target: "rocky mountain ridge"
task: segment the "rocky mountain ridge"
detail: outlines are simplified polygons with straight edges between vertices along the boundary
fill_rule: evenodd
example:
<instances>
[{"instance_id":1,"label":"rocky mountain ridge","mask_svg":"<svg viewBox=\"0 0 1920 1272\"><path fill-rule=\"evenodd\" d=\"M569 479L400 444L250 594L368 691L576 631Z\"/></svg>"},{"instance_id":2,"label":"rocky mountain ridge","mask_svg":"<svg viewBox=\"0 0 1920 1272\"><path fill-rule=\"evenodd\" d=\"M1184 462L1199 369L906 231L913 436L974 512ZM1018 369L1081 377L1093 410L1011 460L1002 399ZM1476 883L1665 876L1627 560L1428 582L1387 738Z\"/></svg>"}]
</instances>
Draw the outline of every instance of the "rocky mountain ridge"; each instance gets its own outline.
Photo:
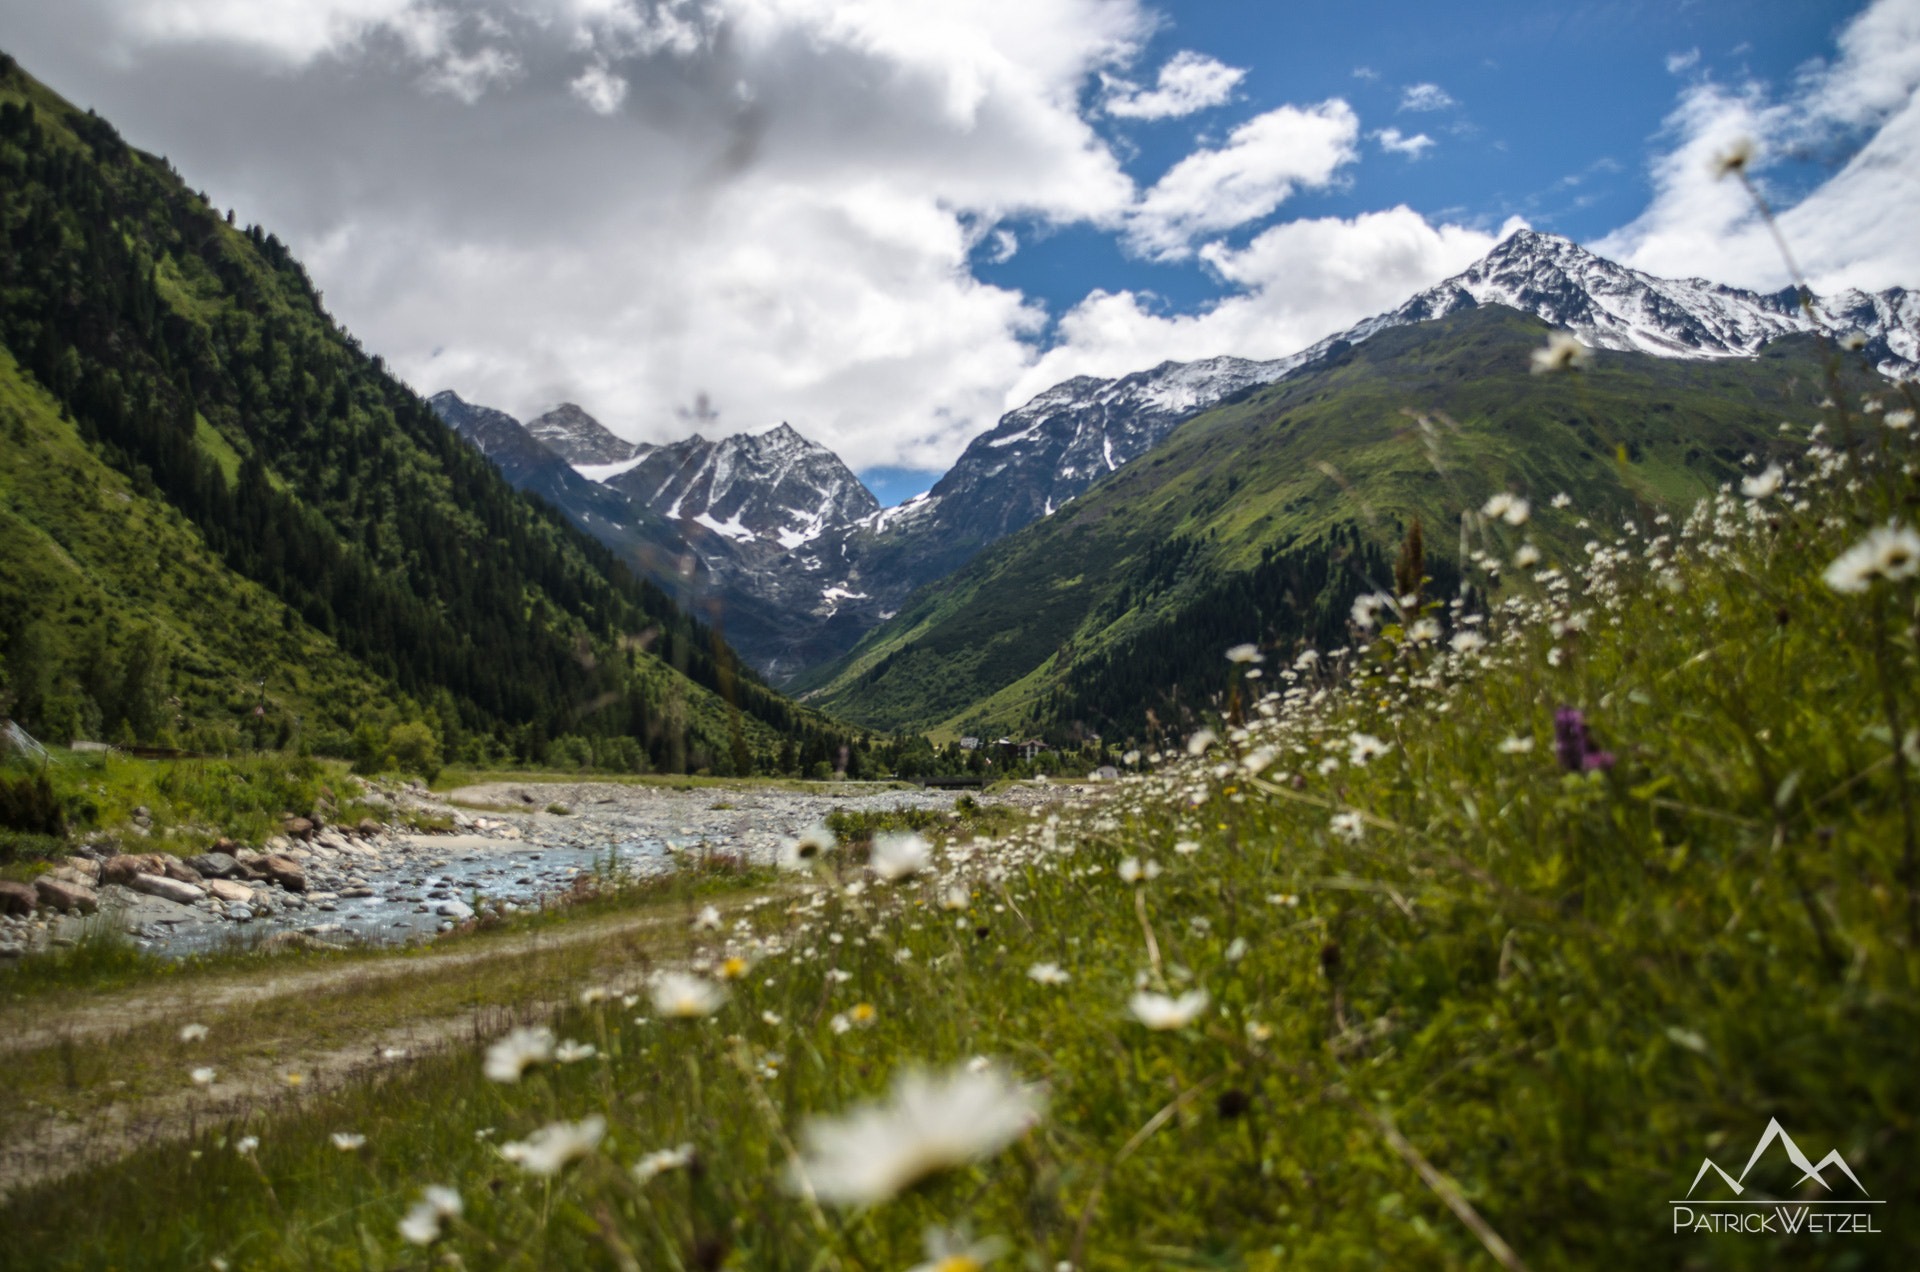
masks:
<instances>
[{"instance_id":1,"label":"rocky mountain ridge","mask_svg":"<svg viewBox=\"0 0 1920 1272\"><path fill-rule=\"evenodd\" d=\"M1313 367L1385 331L1488 305L1505 305L1572 332L1591 347L1687 360L1752 357L1775 338L1815 331L1831 336L1857 330L1865 340L1864 355L1886 375L1907 376L1920 369L1920 295L1901 289L1813 298L1810 315L1791 290L1761 293L1699 280L1664 280L1604 259L1560 236L1525 230L1510 235L1471 268L1294 355L1263 361L1227 356L1159 366L1116 378L1077 377L1053 386L999 418L926 494L884 510L839 458L789 427L709 441L697 435L663 446L623 442L574 405L563 405L522 430L573 465L573 472L644 508L684 539L707 572L736 643L764 672L780 681L846 651L864 632L897 612L916 589L949 575L990 544L1055 512L1112 472L1162 443L1180 424L1238 395ZM474 424L468 435L490 454L513 435ZM616 519L603 507L576 514L585 527ZM510 447L499 458L507 468L518 452Z\"/></svg>"},{"instance_id":2,"label":"rocky mountain ridge","mask_svg":"<svg viewBox=\"0 0 1920 1272\"><path fill-rule=\"evenodd\" d=\"M1180 423L1255 385L1273 383L1388 329L1438 318L1475 305L1503 304L1570 331L1591 347L1687 359L1751 357L1780 336L1816 331L1835 336L1854 330L1866 338L1865 355L1887 376L1910 376L1920 369L1920 294L1897 288L1874 294L1852 291L1814 300L1810 318L1791 289L1764 294L1696 279L1670 281L1619 265L1559 236L1524 229L1510 236L1466 271L1417 294L1394 310L1370 318L1292 355L1264 362L1223 356L1189 363L1171 362L1115 379L1077 377L1054 386L1002 417L994 428L976 438L925 498L875 523L875 534L925 538L928 552L916 554L897 546L892 555L924 555L928 563L964 560L972 551L1057 509L1111 471L1157 445Z\"/></svg>"},{"instance_id":3,"label":"rocky mountain ridge","mask_svg":"<svg viewBox=\"0 0 1920 1272\"><path fill-rule=\"evenodd\" d=\"M539 493L647 572L673 580L703 617L721 627L741 654L769 676L782 678L843 651L883 618L879 602L860 584L848 543L882 512L879 503L839 457L784 423L764 432L709 440L697 435L664 445L625 442L576 405L565 404L525 425L504 412L466 402L449 390L429 400L444 421L494 460L513 484Z\"/></svg>"}]
</instances>

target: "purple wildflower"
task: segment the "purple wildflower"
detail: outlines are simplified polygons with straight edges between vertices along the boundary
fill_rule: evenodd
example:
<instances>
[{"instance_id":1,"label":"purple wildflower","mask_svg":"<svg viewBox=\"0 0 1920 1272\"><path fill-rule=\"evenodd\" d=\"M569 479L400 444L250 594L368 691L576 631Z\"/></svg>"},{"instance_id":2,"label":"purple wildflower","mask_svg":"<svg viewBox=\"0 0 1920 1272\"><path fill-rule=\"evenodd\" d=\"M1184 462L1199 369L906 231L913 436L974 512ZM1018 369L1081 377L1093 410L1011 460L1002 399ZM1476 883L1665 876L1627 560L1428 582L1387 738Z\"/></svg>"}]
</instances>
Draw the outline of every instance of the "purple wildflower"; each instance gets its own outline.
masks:
<instances>
[{"instance_id":1,"label":"purple wildflower","mask_svg":"<svg viewBox=\"0 0 1920 1272\"><path fill-rule=\"evenodd\" d=\"M1611 768L1615 762L1614 754L1596 748L1582 710L1562 706L1555 712L1554 729L1556 753L1562 769L1575 772Z\"/></svg>"}]
</instances>

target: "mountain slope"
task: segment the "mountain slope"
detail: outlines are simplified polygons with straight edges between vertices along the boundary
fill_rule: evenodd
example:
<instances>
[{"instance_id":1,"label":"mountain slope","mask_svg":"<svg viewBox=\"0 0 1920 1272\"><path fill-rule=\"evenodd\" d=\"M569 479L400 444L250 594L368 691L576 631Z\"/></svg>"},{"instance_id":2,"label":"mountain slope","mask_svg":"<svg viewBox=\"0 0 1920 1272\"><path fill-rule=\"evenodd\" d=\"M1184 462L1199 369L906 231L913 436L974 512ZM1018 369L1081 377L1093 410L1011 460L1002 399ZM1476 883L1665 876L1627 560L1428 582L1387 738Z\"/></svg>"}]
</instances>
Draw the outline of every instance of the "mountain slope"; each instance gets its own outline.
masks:
<instances>
[{"instance_id":1,"label":"mountain slope","mask_svg":"<svg viewBox=\"0 0 1920 1272\"><path fill-rule=\"evenodd\" d=\"M643 448L617 437L579 407L571 403L563 404L529 422L525 429L531 437L572 465L617 464L639 454Z\"/></svg>"},{"instance_id":2,"label":"mountain slope","mask_svg":"<svg viewBox=\"0 0 1920 1272\"><path fill-rule=\"evenodd\" d=\"M493 462L513 487L537 495L564 513L573 523L611 548L617 558L637 575L699 595L708 590L705 570L686 570L685 562L699 560L683 535L668 522L587 476L507 413L467 402L451 391L441 391L427 401L439 418Z\"/></svg>"},{"instance_id":3,"label":"mountain slope","mask_svg":"<svg viewBox=\"0 0 1920 1272\"><path fill-rule=\"evenodd\" d=\"M231 572L184 517L152 488L113 469L81 438L78 425L0 349L0 575L0 612L9 615L0 648L10 702L0 704L51 744L95 737L215 752L247 746L288 744L309 724L317 732L391 709L392 688L294 615L271 592ZM257 668L280 668L261 716L251 713L262 701Z\"/></svg>"},{"instance_id":4,"label":"mountain slope","mask_svg":"<svg viewBox=\"0 0 1920 1272\"><path fill-rule=\"evenodd\" d=\"M1866 353L1887 373L1910 373L1920 356L1920 299L1901 290L1817 299L1810 318L1788 293L1765 295L1693 280L1664 280L1621 267L1556 236L1524 230L1503 241L1472 268L1298 354L1265 362L1228 357L1162 365L1111 380L1081 377L1056 385L1006 415L974 441L927 495L882 511L838 458L786 428L711 442L697 435L662 447L625 443L569 404L522 430L527 441L537 432L584 477L604 482L657 514L684 538L705 576L698 587L710 614L756 667L798 690L825 683L825 668L876 625L899 611L916 589L952 574L990 544L1065 507L1093 484L1156 447L1185 420L1263 384L1274 383L1387 331L1488 305L1504 305L1573 331L1591 346L1695 360L1752 358L1770 340L1797 333L1858 330L1868 338ZM495 456L517 484L544 493L599 538L621 546L626 518L532 466L516 473L515 440Z\"/></svg>"},{"instance_id":5,"label":"mountain slope","mask_svg":"<svg viewBox=\"0 0 1920 1272\"><path fill-rule=\"evenodd\" d=\"M895 609L908 591L956 569L981 548L1065 505L1105 475L1156 446L1183 421L1254 385L1272 383L1379 333L1482 305L1501 304L1573 332L1592 347L1687 359L1753 358L1769 341L1795 333L1858 331L1868 338L1866 353L1886 375L1911 375L1920 368L1920 296L1898 288L1875 294L1851 291L1815 301L1812 319L1800 310L1791 291L1763 294L1697 280L1665 280L1617 265L1559 236L1523 230L1505 239L1470 269L1295 355L1264 362L1228 357L1162 365L1113 380L1079 377L1042 392L977 438L924 498L874 521L869 535L852 544L860 586Z\"/></svg>"},{"instance_id":6,"label":"mountain slope","mask_svg":"<svg viewBox=\"0 0 1920 1272\"><path fill-rule=\"evenodd\" d=\"M644 574L672 582L754 667L778 680L844 652L881 619L880 602L860 587L858 561L848 548L880 510L878 502L838 456L784 424L765 432L709 440L697 435L662 446L621 442L578 406L566 405L525 426L503 412L467 403L449 390L430 399L439 416L487 454L515 486L539 493Z\"/></svg>"},{"instance_id":7,"label":"mountain slope","mask_svg":"<svg viewBox=\"0 0 1920 1272\"><path fill-rule=\"evenodd\" d=\"M1159 449L1111 475L1071 505L992 546L951 579L916 593L908 607L822 676L816 699L835 712L878 728L932 729L942 734L1042 727L1142 736L1150 707L1162 725L1227 679L1221 650L1240 641L1340 643L1353 595L1393 586L1389 562L1415 516L1426 526L1428 572L1444 590L1458 577L1460 512L1509 487L1533 499L1532 534L1549 550L1574 551L1592 533L1547 500L1565 490L1597 525L1670 507L1735 477L1747 452L1764 454L1782 419L1810 417L1819 373L1806 337L1789 337L1755 360L1685 361L1603 351L1580 378L1531 376L1528 359L1549 331L1537 318L1492 304L1377 333L1185 423Z\"/></svg>"},{"instance_id":8,"label":"mountain slope","mask_svg":"<svg viewBox=\"0 0 1920 1272\"><path fill-rule=\"evenodd\" d=\"M281 601L283 622L325 636L408 712L431 706L450 737L520 746L564 731L639 736L664 754L748 763L777 749L781 734L823 727L735 667L730 650L543 502L519 494L329 319L303 270L270 234L229 227L160 160L130 149L104 120L76 111L7 62L0 77L0 341L76 425L77 439L143 493L176 509L222 565ZM32 598L0 617L6 640L55 617ZM277 659L262 667L269 702L288 694L299 673ZM68 649L54 680L77 685L80 660ZM349 702L322 707L338 727L351 723ZM174 612L206 626L223 620L182 607Z\"/></svg>"}]
</instances>

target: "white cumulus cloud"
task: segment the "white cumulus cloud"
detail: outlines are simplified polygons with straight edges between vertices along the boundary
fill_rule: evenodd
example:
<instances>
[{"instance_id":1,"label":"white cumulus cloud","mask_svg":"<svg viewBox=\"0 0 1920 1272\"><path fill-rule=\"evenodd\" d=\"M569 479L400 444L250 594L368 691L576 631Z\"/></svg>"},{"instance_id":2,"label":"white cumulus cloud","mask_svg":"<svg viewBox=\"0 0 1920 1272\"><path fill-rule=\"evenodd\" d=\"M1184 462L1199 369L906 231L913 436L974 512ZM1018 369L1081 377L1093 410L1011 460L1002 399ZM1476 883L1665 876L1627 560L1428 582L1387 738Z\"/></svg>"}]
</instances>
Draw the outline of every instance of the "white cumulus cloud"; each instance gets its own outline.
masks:
<instances>
[{"instance_id":1,"label":"white cumulus cloud","mask_svg":"<svg viewBox=\"0 0 1920 1272\"><path fill-rule=\"evenodd\" d=\"M1083 112L1086 87L1134 60L1157 20L1135 0L983 0L926 6L867 0L70 0L0 0L11 53L117 122L133 142L165 153L220 205L276 231L310 266L334 314L422 393L446 387L524 418L572 399L627 437L667 440L687 430L677 410L709 394L723 430L758 430L786 420L857 465L943 466L1000 412L1006 387L1031 363L1043 314L1018 291L979 282L972 263L1018 250L1007 223L1119 225L1139 191ZM1190 58L1168 88L1204 94Z\"/></svg>"},{"instance_id":2,"label":"white cumulus cloud","mask_svg":"<svg viewBox=\"0 0 1920 1272\"><path fill-rule=\"evenodd\" d=\"M1636 219L1593 244L1598 251L1657 274L1705 277L1754 287L1777 288L1791 277L1771 236L1739 181L1714 177L1712 160L1743 138L1754 141L1757 153L1749 169L1760 188L1782 201L1767 177L1772 164L1865 134L1865 142L1833 176L1778 214L1779 229L1814 289L1911 287L1920 282L1920 238L1904 210L1920 204L1920 0L1878 0L1841 31L1838 59L1809 67L1781 94L1758 82L1725 85L1709 81L1686 88L1666 122L1667 145L1651 163L1654 199Z\"/></svg>"},{"instance_id":3,"label":"white cumulus cloud","mask_svg":"<svg viewBox=\"0 0 1920 1272\"><path fill-rule=\"evenodd\" d=\"M1435 225L1403 205L1350 218L1301 219L1271 226L1240 250L1213 243L1200 249L1200 258L1238 291L1196 315L1156 313L1152 298L1132 291L1093 293L1060 319L1060 341L1020 378L1006 398L1009 406L1073 375L1116 376L1155 365L1164 359L1190 360L1228 354L1263 360L1288 355L1361 319L1397 306L1412 294L1466 268L1524 222L1511 221L1496 234L1454 224Z\"/></svg>"},{"instance_id":4,"label":"white cumulus cloud","mask_svg":"<svg viewBox=\"0 0 1920 1272\"><path fill-rule=\"evenodd\" d=\"M599 64L588 67L568 85L572 93L598 115L610 115L616 112L625 98L629 87L627 81Z\"/></svg>"},{"instance_id":5,"label":"white cumulus cloud","mask_svg":"<svg viewBox=\"0 0 1920 1272\"><path fill-rule=\"evenodd\" d=\"M1398 110L1404 111L1427 112L1448 108L1458 104L1454 98L1438 85L1430 82L1425 82L1406 87Z\"/></svg>"},{"instance_id":6,"label":"white cumulus cloud","mask_svg":"<svg viewBox=\"0 0 1920 1272\"><path fill-rule=\"evenodd\" d=\"M1179 260L1191 254L1193 241L1269 215L1300 186L1327 186L1341 167L1357 160L1358 117L1345 101L1332 99L1311 107L1287 106L1258 115L1235 128L1222 147L1194 151L1169 170L1127 214L1126 240L1134 250L1154 260Z\"/></svg>"},{"instance_id":7,"label":"white cumulus cloud","mask_svg":"<svg viewBox=\"0 0 1920 1272\"><path fill-rule=\"evenodd\" d=\"M1423 152L1436 144L1431 137L1423 133L1407 136L1403 135L1399 129L1390 127L1372 134L1385 152L1402 154L1410 159L1418 159Z\"/></svg>"},{"instance_id":8,"label":"white cumulus cloud","mask_svg":"<svg viewBox=\"0 0 1920 1272\"><path fill-rule=\"evenodd\" d=\"M1245 69L1232 67L1210 56L1191 51L1177 52L1159 71L1155 89L1145 90L1133 83L1110 76L1104 80L1108 91L1103 107L1109 115L1126 118L1155 119L1185 116L1226 103L1246 74Z\"/></svg>"}]
</instances>

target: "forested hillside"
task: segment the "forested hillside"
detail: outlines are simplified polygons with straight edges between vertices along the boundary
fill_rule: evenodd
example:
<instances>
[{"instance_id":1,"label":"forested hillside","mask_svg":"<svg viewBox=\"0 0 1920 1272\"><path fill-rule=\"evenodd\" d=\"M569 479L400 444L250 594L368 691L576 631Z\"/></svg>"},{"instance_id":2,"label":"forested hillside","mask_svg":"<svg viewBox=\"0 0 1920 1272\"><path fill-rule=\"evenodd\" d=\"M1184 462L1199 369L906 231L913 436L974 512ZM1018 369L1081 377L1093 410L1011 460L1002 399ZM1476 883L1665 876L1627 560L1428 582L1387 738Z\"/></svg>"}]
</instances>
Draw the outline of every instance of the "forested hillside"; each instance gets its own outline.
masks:
<instances>
[{"instance_id":1,"label":"forested hillside","mask_svg":"<svg viewBox=\"0 0 1920 1272\"><path fill-rule=\"evenodd\" d=\"M1032 730L1062 741L1089 734L1143 739L1221 701L1232 671L1224 650L1254 640L1283 666L1296 647L1340 644L1355 597L1395 589L1395 569L1412 526L1419 523L1428 595L1454 596L1461 569L1483 553L1498 567L1526 542L1566 551L1614 533L1623 513L1678 511L1752 469L1777 443L1781 420L1810 421L1821 397L1810 337L1786 337L1757 359L1686 363L1621 352L1594 353L1587 368L1565 378L1530 375L1530 355L1547 341L1546 324L1498 305L1383 332L1274 384L1245 391L1192 420L1071 504L990 548L950 580L926 589L844 660L804 683L828 709L875 727L935 730L940 735ZM1530 502L1523 528L1481 516L1462 526L1463 490L1506 489ZM1500 588L1499 570L1475 572L1475 586ZM1560 491L1577 496L1580 514L1553 506Z\"/></svg>"},{"instance_id":2,"label":"forested hillside","mask_svg":"<svg viewBox=\"0 0 1920 1272\"><path fill-rule=\"evenodd\" d=\"M270 719L271 741L338 745L369 716L430 718L450 755L540 757L552 737L632 738L654 767L768 768L781 748L833 751L843 739L742 669L718 637L540 500L519 493L329 318L309 277L273 235L223 219L163 161L130 148L104 119L74 110L7 60L0 64L0 339L7 351L8 538L0 621L17 713L32 728L215 748ZM64 481L107 493L60 503L48 497Z\"/></svg>"}]
</instances>

